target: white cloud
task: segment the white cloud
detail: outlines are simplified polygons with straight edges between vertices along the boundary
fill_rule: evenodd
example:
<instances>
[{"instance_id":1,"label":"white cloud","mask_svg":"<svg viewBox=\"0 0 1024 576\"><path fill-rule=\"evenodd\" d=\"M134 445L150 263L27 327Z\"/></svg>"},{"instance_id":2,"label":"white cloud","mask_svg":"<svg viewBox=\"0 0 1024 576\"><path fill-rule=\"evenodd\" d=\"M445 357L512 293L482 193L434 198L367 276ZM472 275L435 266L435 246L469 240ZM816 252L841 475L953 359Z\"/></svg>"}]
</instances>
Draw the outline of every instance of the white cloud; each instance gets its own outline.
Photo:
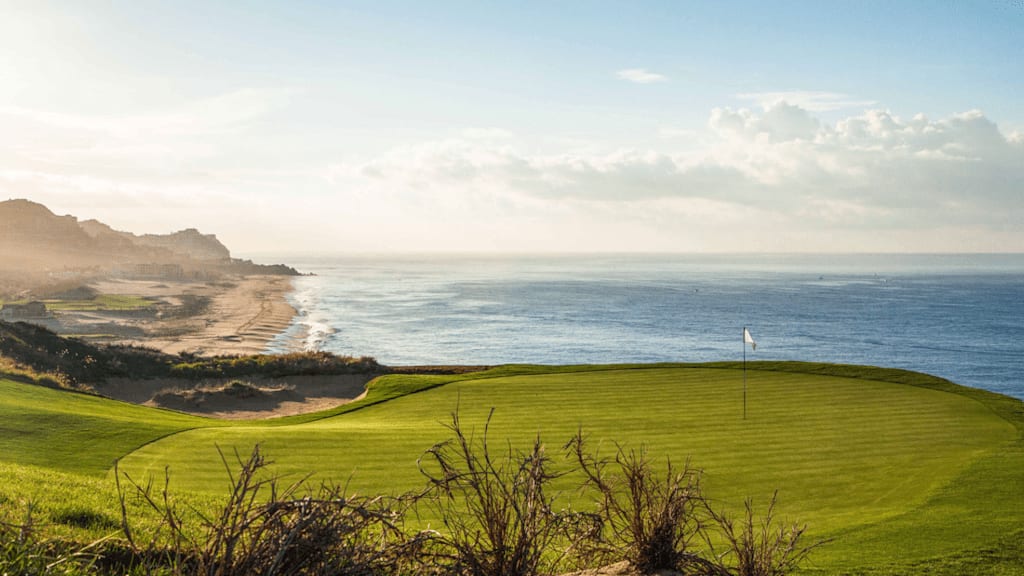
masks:
<instances>
[{"instance_id":1,"label":"white cloud","mask_svg":"<svg viewBox=\"0 0 1024 576\"><path fill-rule=\"evenodd\" d=\"M818 135L821 124L804 109L783 102L779 102L766 109L764 113L759 116L745 109L734 111L729 108L716 108L712 110L709 126L721 136L736 137L743 139L766 138L774 142L794 140L812 140Z\"/></svg>"},{"instance_id":2,"label":"white cloud","mask_svg":"<svg viewBox=\"0 0 1024 576\"><path fill-rule=\"evenodd\" d=\"M623 69L616 72L616 77L623 80L641 84L647 84L667 81L668 77L661 74L651 72L641 68L636 68L632 69Z\"/></svg>"},{"instance_id":3,"label":"white cloud","mask_svg":"<svg viewBox=\"0 0 1024 576\"><path fill-rule=\"evenodd\" d=\"M245 145L246 129L229 139L201 136L243 125L268 110L256 104L233 115L223 111L224 102L198 106L211 112L195 123L139 121L140 128L112 134L100 126L59 118L53 124L86 134L62 147L42 148L31 138L0 138L0 192L5 196L30 196L66 212L103 219L132 231L150 231L158 219L173 216L177 226L196 225L252 250L285 245L301 250L310 241L321 247L421 250L462 248L471 236L474 248L506 250L557 249L712 250L1024 250L1024 137L1005 133L979 110L935 120L874 109L828 121L796 104L778 101L761 110L714 108L703 131L685 132L688 148L666 139L660 149L598 148L594 142L559 147L560 153L538 152L518 135L490 128L464 130L453 138L393 148L389 152L361 158L346 157L331 164L295 161L255 166L241 154L226 156L225 144ZM8 115L7 122L40 123L34 114ZM183 161L190 153L208 155L200 165ZM142 136L150 128L163 135L150 142ZM171 214L152 215L157 205L168 205ZM225 223L221 213L240 215ZM256 228L279 234L254 234Z\"/></svg>"},{"instance_id":4,"label":"white cloud","mask_svg":"<svg viewBox=\"0 0 1024 576\"><path fill-rule=\"evenodd\" d=\"M737 99L757 102L762 108L767 109L781 103L785 103L797 106L807 111L816 112L834 111L844 109L857 108L861 109L877 105L876 101L870 100L856 99L846 94L823 91L775 91L771 92L741 93L736 95Z\"/></svg>"},{"instance_id":5,"label":"white cloud","mask_svg":"<svg viewBox=\"0 0 1024 576\"><path fill-rule=\"evenodd\" d=\"M709 121L714 143L697 153L676 154L654 151L620 150L599 154L528 155L511 148L452 139L403 149L346 170L346 187L401 191L401 198L426 197L436 208L455 206L528 205L533 209L572 206L576 215L612 212L641 224L665 226L664 218L677 218L676 225L707 227L741 222L762 230L766 249L789 250L814 249L806 237L818 235L833 248L876 250L955 250L958 244L991 250L1024 250L1024 230L1008 233L1016 239L1006 244L1007 230L1016 230L1024 219L1024 143L1006 136L983 113L972 111L935 121L919 116L905 120L887 111L873 110L828 124L798 106L779 102L764 111L713 109ZM920 243L907 242L917 232Z\"/></svg>"}]
</instances>

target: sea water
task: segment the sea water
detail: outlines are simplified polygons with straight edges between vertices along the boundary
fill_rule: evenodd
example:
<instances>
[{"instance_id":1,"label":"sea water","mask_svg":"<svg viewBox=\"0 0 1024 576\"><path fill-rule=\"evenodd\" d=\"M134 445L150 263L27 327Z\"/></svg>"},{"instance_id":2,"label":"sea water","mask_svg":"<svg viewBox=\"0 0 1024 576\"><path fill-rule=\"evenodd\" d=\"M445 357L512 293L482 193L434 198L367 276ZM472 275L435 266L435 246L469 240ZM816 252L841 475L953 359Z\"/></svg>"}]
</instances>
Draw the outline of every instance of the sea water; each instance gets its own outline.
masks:
<instances>
[{"instance_id":1,"label":"sea water","mask_svg":"<svg viewBox=\"0 0 1024 576\"><path fill-rule=\"evenodd\" d=\"M622 255L478 256L379 255L288 258L288 263L313 276L296 277L290 300L299 313L291 327L270 344L269 351L323 350L345 355L370 356L387 365L542 363L547 364L741 360L795 360L861 364L905 368L934 374L963 384L1024 398L1024 255ZM758 345L755 351L743 346L742 329L747 326Z\"/></svg>"}]
</instances>

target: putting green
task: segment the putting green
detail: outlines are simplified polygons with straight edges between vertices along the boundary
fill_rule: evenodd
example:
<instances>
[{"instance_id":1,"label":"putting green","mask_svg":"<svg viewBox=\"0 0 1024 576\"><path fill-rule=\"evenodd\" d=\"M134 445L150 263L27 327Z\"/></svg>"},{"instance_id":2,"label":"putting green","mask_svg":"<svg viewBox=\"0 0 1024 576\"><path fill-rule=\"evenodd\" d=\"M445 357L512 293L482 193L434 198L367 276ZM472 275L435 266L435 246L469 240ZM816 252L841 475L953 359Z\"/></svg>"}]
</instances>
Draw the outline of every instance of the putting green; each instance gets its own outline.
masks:
<instances>
[{"instance_id":1,"label":"putting green","mask_svg":"<svg viewBox=\"0 0 1024 576\"><path fill-rule=\"evenodd\" d=\"M957 393L866 379L770 371L747 371L748 417L742 419L742 371L692 367L640 367L634 368L473 379L457 382L339 416L297 425L271 428L256 426L190 430L147 445L124 458L121 466L135 475L161 474L165 466L183 472L172 476L172 485L181 490L222 491L227 481L215 447L247 453L257 441L282 475L317 473L315 477L344 483L361 493L398 492L423 486L415 461L431 444L449 437L443 425L458 406L464 423L480 433L489 408L496 408L489 436L500 446L524 447L538 433L547 442L549 453L559 454L561 446L579 427L607 453L615 441L634 447L645 445L656 461L668 457L679 464L688 458L705 472L707 493L723 506L736 507L748 495L763 503L778 488L782 515L810 524L813 537L845 537L816 554L816 563L858 565L870 560L849 543L877 546L880 533L900 544L900 560L919 560L990 542L1013 527L997 506L968 507L949 538L918 538L921 517L942 524L938 506L944 499L970 506L954 488L991 464L988 460L1020 439L1016 428L981 402ZM1018 507L1013 517L1020 521L1022 496L1007 494L1003 505Z\"/></svg>"},{"instance_id":2,"label":"putting green","mask_svg":"<svg viewBox=\"0 0 1024 576\"><path fill-rule=\"evenodd\" d=\"M635 448L644 445L655 462L689 460L704 471L706 493L718 507L737 509L748 495L762 505L778 489L780 515L809 525L808 537L834 539L811 556L808 572L867 574L1015 574L1024 557L1024 402L956 385L927 375L875 368L795 363L752 363L747 373L748 417L742 418L743 372L734 364L547 367L511 366L467 376L389 376L373 381L365 401L320 414L252 422L217 421L0 380L0 507L15 512L27 501L56 510L69 505L89 508L115 519L111 462L120 456L120 469L137 479L161 478L170 469L171 489L195 502L211 502L226 493L227 479L217 448L246 455L258 442L280 476L344 483L359 493L396 493L424 486L416 461L427 448L451 435L444 425L458 408L465 426L480 434L491 407L495 410L489 433L493 449L524 448L539 433L557 465L563 465L561 446L580 428L590 438L590 446L610 455L616 442ZM557 488L578 508L590 505L573 491L578 480L567 476Z\"/></svg>"}]
</instances>

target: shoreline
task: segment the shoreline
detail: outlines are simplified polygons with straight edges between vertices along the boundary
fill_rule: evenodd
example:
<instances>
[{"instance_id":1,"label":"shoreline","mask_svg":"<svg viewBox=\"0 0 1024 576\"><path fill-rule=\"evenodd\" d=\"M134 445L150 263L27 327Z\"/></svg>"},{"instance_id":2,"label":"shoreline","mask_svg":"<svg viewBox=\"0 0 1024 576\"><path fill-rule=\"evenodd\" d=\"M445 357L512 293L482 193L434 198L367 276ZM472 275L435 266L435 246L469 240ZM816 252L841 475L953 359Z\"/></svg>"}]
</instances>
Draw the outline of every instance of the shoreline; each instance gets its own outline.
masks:
<instances>
[{"instance_id":1,"label":"shoreline","mask_svg":"<svg viewBox=\"0 0 1024 576\"><path fill-rule=\"evenodd\" d=\"M293 289L292 276L274 275L233 276L217 282L196 282L141 280L105 280L92 284L97 291L104 294L141 296L155 302L161 312L135 316L106 313L62 313L60 319L65 334L111 334L108 343L154 348L169 354L189 353L206 356L223 355L244 355L264 353L272 340L287 329L298 314L286 297Z\"/></svg>"},{"instance_id":2,"label":"shoreline","mask_svg":"<svg viewBox=\"0 0 1024 576\"><path fill-rule=\"evenodd\" d=\"M147 339L141 343L169 353L189 352L201 355L243 355L263 353L272 340L287 329L297 315L297 310L288 303L287 296L293 288L290 276L248 276L241 278L237 285L213 297L208 308L201 316L205 321L205 326L201 326L196 331L168 339L156 338Z\"/></svg>"}]
</instances>

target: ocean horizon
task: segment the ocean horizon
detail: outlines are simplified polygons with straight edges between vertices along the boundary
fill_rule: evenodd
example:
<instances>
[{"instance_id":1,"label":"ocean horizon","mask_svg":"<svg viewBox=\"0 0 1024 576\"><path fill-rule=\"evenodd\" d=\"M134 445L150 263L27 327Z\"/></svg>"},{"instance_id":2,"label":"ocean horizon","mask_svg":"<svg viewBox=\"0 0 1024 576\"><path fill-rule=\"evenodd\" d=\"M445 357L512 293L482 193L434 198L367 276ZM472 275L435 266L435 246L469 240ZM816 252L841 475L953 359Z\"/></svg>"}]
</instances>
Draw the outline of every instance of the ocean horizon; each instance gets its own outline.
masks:
<instances>
[{"instance_id":1,"label":"ocean horizon","mask_svg":"<svg viewBox=\"0 0 1024 576\"><path fill-rule=\"evenodd\" d=\"M1024 385L1019 372L1024 345L1024 254L362 254L308 256L252 255L258 261L282 261L309 275L295 278L289 300L298 312L290 327L268 344L268 351L322 350L344 355L370 356L387 365L490 365L514 363L565 364L640 362L695 362L741 360L745 351L747 360L789 360L874 365L927 372L966 385L1024 398ZM756 351L742 345L742 328L748 328L757 343Z\"/></svg>"}]
</instances>

